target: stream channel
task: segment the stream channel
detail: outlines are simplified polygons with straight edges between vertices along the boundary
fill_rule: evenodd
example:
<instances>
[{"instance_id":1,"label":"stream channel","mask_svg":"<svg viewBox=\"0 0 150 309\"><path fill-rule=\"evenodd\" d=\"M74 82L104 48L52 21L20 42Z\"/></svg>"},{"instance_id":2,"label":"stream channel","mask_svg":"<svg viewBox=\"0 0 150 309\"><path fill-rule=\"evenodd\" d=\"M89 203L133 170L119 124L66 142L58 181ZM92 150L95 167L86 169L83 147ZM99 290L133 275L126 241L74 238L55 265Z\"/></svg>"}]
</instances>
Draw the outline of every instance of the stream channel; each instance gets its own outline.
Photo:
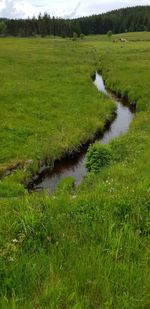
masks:
<instances>
[{"instance_id":1,"label":"stream channel","mask_svg":"<svg viewBox=\"0 0 150 309\"><path fill-rule=\"evenodd\" d=\"M79 185L84 176L86 175L87 171L85 167L84 162L86 154L89 144L84 145L81 150L73 155L69 155L64 158L60 160L56 160L54 164L54 168L51 170L47 168L43 169L42 173L39 173L37 178L31 183L28 186L29 191L42 191L46 189L51 195L53 193L57 185L62 178L69 177L73 177L75 180L75 186ZM135 109L131 108L130 103L121 98L116 97L114 94L106 90L102 76L96 73L94 84L100 92L114 100L116 104L116 116L112 122L112 123L107 126L103 133L96 136L94 141L98 141L103 144L107 144L110 140L120 136L128 131L131 122L133 118L135 113Z\"/></svg>"}]
</instances>

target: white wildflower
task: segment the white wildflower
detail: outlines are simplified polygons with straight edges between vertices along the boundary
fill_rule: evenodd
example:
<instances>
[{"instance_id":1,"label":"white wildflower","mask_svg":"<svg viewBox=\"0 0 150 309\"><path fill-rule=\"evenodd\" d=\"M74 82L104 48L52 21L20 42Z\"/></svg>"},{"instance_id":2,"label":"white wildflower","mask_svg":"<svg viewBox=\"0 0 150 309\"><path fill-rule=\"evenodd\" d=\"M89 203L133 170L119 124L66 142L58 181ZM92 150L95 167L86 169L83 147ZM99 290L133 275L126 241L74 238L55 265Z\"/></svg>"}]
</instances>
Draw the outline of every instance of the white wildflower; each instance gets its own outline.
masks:
<instances>
[{"instance_id":1,"label":"white wildflower","mask_svg":"<svg viewBox=\"0 0 150 309\"><path fill-rule=\"evenodd\" d=\"M13 239L12 242L14 243L18 243L18 240L17 239Z\"/></svg>"}]
</instances>

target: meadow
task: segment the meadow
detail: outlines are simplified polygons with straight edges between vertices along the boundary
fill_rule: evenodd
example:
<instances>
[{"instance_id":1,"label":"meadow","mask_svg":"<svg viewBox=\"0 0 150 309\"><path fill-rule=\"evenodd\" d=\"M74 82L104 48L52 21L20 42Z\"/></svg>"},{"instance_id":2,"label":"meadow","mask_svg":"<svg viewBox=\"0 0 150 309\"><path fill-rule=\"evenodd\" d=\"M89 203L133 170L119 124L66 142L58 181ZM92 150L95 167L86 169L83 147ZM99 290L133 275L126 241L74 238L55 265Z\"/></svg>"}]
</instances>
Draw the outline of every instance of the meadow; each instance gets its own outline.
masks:
<instances>
[{"instance_id":1,"label":"meadow","mask_svg":"<svg viewBox=\"0 0 150 309\"><path fill-rule=\"evenodd\" d=\"M43 40L39 39L26 39L22 40L16 39L1 40L0 62L1 68L0 76L1 84L1 121L2 125L1 129L0 174L5 175L6 171L20 165L24 167L29 159L34 161L29 168L33 171L37 168L37 164L41 161L52 161L63 154L76 148L98 129L102 130L106 116L110 116L115 106L103 98L103 102L99 102L100 93L99 96L91 81L90 75L96 68L97 62L95 54L92 49L88 49L82 44L77 45L72 42L66 41L47 39Z\"/></svg>"},{"instance_id":2,"label":"meadow","mask_svg":"<svg viewBox=\"0 0 150 309\"><path fill-rule=\"evenodd\" d=\"M74 42L66 39L1 39L0 43L1 117L1 177L0 188L1 236L0 240L1 252L1 308L89 308L146 309L150 308L150 152L150 33L130 33L122 35L128 39L127 43L112 43L112 39L119 39L118 35L109 40L106 36L91 36L82 41L78 40ZM115 158L112 162L95 173L89 172L79 187L75 188L70 178L61 182L52 197L45 192L29 195L23 184L38 168L41 160L51 165L54 159L60 157L69 150L75 149L98 129L102 130L106 119L111 117L114 107L113 102L99 93L91 83L90 74L98 68L102 71L107 88L117 92L119 96L128 96L129 101L136 100L137 104L136 115L127 134L109 143ZM9 176L5 176L11 168L17 168Z\"/></svg>"}]
</instances>

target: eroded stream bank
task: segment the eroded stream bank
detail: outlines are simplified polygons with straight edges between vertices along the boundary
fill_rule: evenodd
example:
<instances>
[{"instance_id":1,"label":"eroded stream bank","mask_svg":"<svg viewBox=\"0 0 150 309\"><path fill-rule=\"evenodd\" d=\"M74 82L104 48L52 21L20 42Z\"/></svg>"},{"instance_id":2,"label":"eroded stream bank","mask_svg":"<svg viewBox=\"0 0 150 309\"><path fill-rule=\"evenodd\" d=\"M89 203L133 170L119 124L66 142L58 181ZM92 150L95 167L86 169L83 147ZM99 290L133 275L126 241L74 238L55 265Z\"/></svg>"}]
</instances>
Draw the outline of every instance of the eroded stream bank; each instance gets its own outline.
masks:
<instances>
[{"instance_id":1,"label":"eroded stream bank","mask_svg":"<svg viewBox=\"0 0 150 309\"><path fill-rule=\"evenodd\" d=\"M86 175L87 171L84 165L84 161L88 146L90 142L81 147L79 152L69 155L65 158L55 161L53 170L47 168L43 168L41 172L39 172L35 179L29 183L28 188L31 191L41 191L47 189L49 193L53 193L58 183L62 178L69 177L73 177L75 180L75 184L79 185L84 176ZM96 73L94 83L98 90L107 96L113 98L116 104L116 116L113 115L112 119L112 123L106 123L103 134L97 133L93 138L92 142L97 141L104 144L108 143L112 139L118 137L123 134L125 134L128 130L131 122L134 116L134 109L130 105L130 104L126 102L122 99L117 98L114 94L111 93L106 90L102 76Z\"/></svg>"}]
</instances>

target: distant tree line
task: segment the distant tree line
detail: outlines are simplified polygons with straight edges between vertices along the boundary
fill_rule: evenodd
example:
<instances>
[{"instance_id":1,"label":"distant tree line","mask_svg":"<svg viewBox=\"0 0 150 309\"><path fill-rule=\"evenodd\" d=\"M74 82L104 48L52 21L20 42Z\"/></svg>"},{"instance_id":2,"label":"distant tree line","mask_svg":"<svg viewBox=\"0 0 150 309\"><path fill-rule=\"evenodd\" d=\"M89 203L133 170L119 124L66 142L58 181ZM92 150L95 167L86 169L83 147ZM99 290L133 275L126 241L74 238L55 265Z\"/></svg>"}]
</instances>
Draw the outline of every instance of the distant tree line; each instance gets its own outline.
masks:
<instances>
[{"instance_id":1,"label":"distant tree line","mask_svg":"<svg viewBox=\"0 0 150 309\"><path fill-rule=\"evenodd\" d=\"M43 15L39 14L38 18L18 19L0 19L0 36L7 35L25 37L27 37L39 35L43 37L49 35L65 37L72 37L75 33L82 38L81 34L89 35L90 34L104 34L111 30L114 34L126 32L145 31L150 31L150 6L136 6L136 7L121 9L98 15L93 15L88 17L84 17L73 19L67 19L52 17L46 13Z\"/></svg>"}]
</instances>

